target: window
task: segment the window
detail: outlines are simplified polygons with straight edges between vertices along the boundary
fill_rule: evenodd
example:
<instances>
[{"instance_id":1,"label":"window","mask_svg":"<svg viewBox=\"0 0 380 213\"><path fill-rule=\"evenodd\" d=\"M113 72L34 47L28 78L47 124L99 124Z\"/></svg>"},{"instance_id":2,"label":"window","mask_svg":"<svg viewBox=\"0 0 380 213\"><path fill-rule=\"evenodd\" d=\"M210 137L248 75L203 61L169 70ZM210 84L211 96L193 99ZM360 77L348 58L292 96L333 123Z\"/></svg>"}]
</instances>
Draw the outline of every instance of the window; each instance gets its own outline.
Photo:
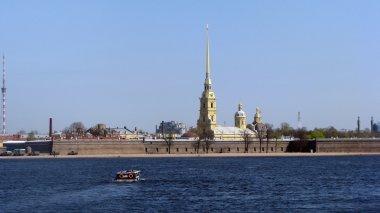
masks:
<instances>
[{"instance_id":1,"label":"window","mask_svg":"<svg viewBox=\"0 0 380 213\"><path fill-rule=\"evenodd\" d=\"M148 152L147 148L145 148L145 152Z\"/></svg>"},{"instance_id":2,"label":"window","mask_svg":"<svg viewBox=\"0 0 380 213\"><path fill-rule=\"evenodd\" d=\"M273 147L271 147L271 151L273 152Z\"/></svg>"},{"instance_id":3,"label":"window","mask_svg":"<svg viewBox=\"0 0 380 213\"><path fill-rule=\"evenodd\" d=\"M156 148L156 151L159 152L159 150L160 149Z\"/></svg>"},{"instance_id":4,"label":"window","mask_svg":"<svg viewBox=\"0 0 380 213\"><path fill-rule=\"evenodd\" d=\"M185 148L185 151L188 152L188 148Z\"/></svg>"},{"instance_id":5,"label":"window","mask_svg":"<svg viewBox=\"0 0 380 213\"><path fill-rule=\"evenodd\" d=\"M169 152L169 150L170 149L166 148L166 152Z\"/></svg>"},{"instance_id":6,"label":"window","mask_svg":"<svg viewBox=\"0 0 380 213\"><path fill-rule=\"evenodd\" d=\"M177 148L177 152L179 152L179 148Z\"/></svg>"},{"instance_id":7,"label":"window","mask_svg":"<svg viewBox=\"0 0 380 213\"><path fill-rule=\"evenodd\" d=\"M213 108L213 103L211 103L211 108Z\"/></svg>"},{"instance_id":8,"label":"window","mask_svg":"<svg viewBox=\"0 0 380 213\"><path fill-rule=\"evenodd\" d=\"M237 152L239 152L239 147L237 147Z\"/></svg>"},{"instance_id":9,"label":"window","mask_svg":"<svg viewBox=\"0 0 380 213\"><path fill-rule=\"evenodd\" d=\"M256 147L254 147L254 152L256 152Z\"/></svg>"},{"instance_id":10,"label":"window","mask_svg":"<svg viewBox=\"0 0 380 213\"><path fill-rule=\"evenodd\" d=\"M206 108L205 103L203 103L203 108Z\"/></svg>"},{"instance_id":11,"label":"window","mask_svg":"<svg viewBox=\"0 0 380 213\"><path fill-rule=\"evenodd\" d=\"M203 122L205 122L205 116L203 116Z\"/></svg>"}]
</instances>

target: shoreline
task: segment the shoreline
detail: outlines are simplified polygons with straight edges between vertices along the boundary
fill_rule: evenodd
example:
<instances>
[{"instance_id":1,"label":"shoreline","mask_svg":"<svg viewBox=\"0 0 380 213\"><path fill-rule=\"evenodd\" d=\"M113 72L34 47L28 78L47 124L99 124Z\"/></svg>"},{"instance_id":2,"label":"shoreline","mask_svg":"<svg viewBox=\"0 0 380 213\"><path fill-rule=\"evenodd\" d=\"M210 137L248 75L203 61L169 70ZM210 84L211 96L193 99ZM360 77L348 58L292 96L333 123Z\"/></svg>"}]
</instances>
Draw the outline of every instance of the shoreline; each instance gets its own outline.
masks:
<instances>
[{"instance_id":1,"label":"shoreline","mask_svg":"<svg viewBox=\"0 0 380 213\"><path fill-rule=\"evenodd\" d=\"M32 159L63 158L61 159L68 158L151 158L174 157L234 157L312 157L335 156L369 156L380 155L380 152L322 152L320 153L211 153L207 154L203 153L201 154L105 154L83 155L57 155L55 156L47 154L43 154L38 156L0 156L0 160L3 159Z\"/></svg>"}]
</instances>

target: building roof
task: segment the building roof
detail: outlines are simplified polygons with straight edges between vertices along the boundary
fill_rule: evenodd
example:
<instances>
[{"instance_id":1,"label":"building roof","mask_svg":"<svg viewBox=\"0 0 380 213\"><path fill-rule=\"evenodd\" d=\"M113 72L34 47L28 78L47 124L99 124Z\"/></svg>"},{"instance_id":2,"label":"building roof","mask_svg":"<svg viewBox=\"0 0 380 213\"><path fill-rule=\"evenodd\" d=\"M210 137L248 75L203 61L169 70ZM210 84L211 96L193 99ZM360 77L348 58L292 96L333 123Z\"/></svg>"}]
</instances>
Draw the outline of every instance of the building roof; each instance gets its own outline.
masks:
<instances>
[{"instance_id":1,"label":"building roof","mask_svg":"<svg viewBox=\"0 0 380 213\"><path fill-rule=\"evenodd\" d=\"M249 129L243 129L236 127L230 127L218 126L213 130L215 135L242 135L245 131L248 134L256 134L255 132Z\"/></svg>"},{"instance_id":2,"label":"building roof","mask_svg":"<svg viewBox=\"0 0 380 213\"><path fill-rule=\"evenodd\" d=\"M181 137L188 138L193 138L198 136L196 133L188 131L189 132L184 133Z\"/></svg>"}]
</instances>

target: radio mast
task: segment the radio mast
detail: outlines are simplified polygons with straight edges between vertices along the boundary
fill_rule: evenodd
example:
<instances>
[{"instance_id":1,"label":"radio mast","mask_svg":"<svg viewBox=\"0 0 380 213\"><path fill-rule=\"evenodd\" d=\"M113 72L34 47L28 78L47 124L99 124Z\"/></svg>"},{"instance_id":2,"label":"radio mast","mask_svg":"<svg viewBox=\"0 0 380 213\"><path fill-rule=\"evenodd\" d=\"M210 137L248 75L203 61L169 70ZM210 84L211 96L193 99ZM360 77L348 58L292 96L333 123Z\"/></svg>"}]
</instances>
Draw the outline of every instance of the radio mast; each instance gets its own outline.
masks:
<instances>
[{"instance_id":1,"label":"radio mast","mask_svg":"<svg viewBox=\"0 0 380 213\"><path fill-rule=\"evenodd\" d=\"M298 117L297 122L298 120L297 124L297 128L299 129L302 129L301 117L301 113L299 111L298 113Z\"/></svg>"},{"instance_id":2,"label":"radio mast","mask_svg":"<svg viewBox=\"0 0 380 213\"><path fill-rule=\"evenodd\" d=\"M3 78L2 92L2 134L6 135L5 134L7 133L6 128L6 95L5 72L5 57L3 54Z\"/></svg>"}]
</instances>

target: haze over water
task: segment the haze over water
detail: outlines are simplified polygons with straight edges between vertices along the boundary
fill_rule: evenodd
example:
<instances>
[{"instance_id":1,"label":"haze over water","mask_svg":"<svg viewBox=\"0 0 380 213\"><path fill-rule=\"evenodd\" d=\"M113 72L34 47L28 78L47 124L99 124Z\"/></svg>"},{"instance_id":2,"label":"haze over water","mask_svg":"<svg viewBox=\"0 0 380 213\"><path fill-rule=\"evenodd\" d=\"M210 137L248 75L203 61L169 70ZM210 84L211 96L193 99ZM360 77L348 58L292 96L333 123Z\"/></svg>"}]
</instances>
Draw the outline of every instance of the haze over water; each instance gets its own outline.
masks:
<instances>
[{"instance_id":1,"label":"haze over water","mask_svg":"<svg viewBox=\"0 0 380 213\"><path fill-rule=\"evenodd\" d=\"M295 210L317 212L379 212L380 208L380 156L343 156L341 157L235 157L213 158L145 158L71 159L5 159L0 161L1 169L0 210L4 212L28 212L32 211L45 212L71 212L75 211L94 212L123 212L127 211L140 212L144 211L157 212L240 212L271 211L291 212ZM137 183L128 184L112 183L116 171L130 168L141 169L145 180Z\"/></svg>"}]
</instances>

